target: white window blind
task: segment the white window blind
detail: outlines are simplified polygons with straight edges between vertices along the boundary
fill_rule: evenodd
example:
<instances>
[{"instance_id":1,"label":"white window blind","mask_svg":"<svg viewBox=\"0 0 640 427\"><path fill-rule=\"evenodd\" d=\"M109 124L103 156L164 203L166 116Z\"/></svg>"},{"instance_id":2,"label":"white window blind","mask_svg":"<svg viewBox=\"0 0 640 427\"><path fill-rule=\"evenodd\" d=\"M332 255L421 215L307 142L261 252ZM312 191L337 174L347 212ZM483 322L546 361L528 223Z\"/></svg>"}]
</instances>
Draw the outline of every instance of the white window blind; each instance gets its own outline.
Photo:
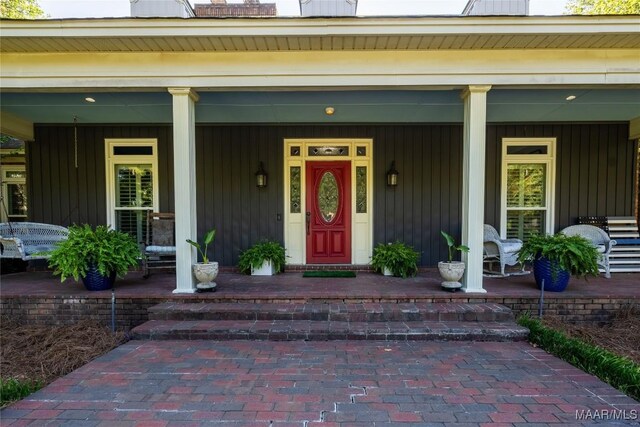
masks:
<instances>
[{"instance_id":1,"label":"white window blind","mask_svg":"<svg viewBox=\"0 0 640 427\"><path fill-rule=\"evenodd\" d=\"M503 164L501 222L501 233L504 238L517 238L526 241L531 235L549 233L553 232L553 180L555 164L555 139L521 138L504 138L503 143Z\"/></svg>"},{"instance_id":2,"label":"white window blind","mask_svg":"<svg viewBox=\"0 0 640 427\"><path fill-rule=\"evenodd\" d=\"M153 173L151 164L145 164L125 165L115 164L116 190L116 207L115 205L116 222L115 226L118 230L127 232L135 237L139 243L145 241L146 233L146 218L147 212L153 210Z\"/></svg>"}]
</instances>

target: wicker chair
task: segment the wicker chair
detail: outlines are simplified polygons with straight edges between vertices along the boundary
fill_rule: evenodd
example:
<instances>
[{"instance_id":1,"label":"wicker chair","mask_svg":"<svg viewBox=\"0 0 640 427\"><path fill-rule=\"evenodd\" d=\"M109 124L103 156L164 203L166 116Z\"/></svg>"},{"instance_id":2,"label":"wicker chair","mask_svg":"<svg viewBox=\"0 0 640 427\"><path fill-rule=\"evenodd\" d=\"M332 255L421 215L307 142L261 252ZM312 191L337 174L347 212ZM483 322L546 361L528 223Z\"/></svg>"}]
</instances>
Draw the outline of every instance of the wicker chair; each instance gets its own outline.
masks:
<instances>
[{"instance_id":1,"label":"wicker chair","mask_svg":"<svg viewBox=\"0 0 640 427\"><path fill-rule=\"evenodd\" d=\"M144 278L148 278L150 274L150 270L158 270L175 269L176 246L175 245L175 214L171 213L165 213L149 212L147 215L147 229L146 244L144 249L143 264Z\"/></svg>"},{"instance_id":2,"label":"wicker chair","mask_svg":"<svg viewBox=\"0 0 640 427\"><path fill-rule=\"evenodd\" d=\"M518 264L517 258L518 252L522 247L523 243L520 239L501 239L499 234L493 226L485 224L484 229L483 258L484 263L490 265L484 271L486 275L506 277L513 274L527 274L528 272L524 270L524 264L519 272L515 273L506 273L505 269L507 265L512 266ZM492 271L491 266L495 262L500 262L500 272Z\"/></svg>"},{"instance_id":3,"label":"wicker chair","mask_svg":"<svg viewBox=\"0 0 640 427\"><path fill-rule=\"evenodd\" d=\"M579 225L575 225L564 228L560 233L570 236L576 235L584 237L592 243L598 250L601 255L598 263L604 270L606 279L611 277L609 256L613 246L617 243L615 240L611 240L608 234L600 228L595 226L584 224Z\"/></svg>"},{"instance_id":4,"label":"wicker chair","mask_svg":"<svg viewBox=\"0 0 640 427\"><path fill-rule=\"evenodd\" d=\"M34 259L46 259L49 257L48 252L54 249L56 243L67 239L69 232L67 228L61 226L49 224L29 222L0 223L0 258L15 258L27 261Z\"/></svg>"}]
</instances>

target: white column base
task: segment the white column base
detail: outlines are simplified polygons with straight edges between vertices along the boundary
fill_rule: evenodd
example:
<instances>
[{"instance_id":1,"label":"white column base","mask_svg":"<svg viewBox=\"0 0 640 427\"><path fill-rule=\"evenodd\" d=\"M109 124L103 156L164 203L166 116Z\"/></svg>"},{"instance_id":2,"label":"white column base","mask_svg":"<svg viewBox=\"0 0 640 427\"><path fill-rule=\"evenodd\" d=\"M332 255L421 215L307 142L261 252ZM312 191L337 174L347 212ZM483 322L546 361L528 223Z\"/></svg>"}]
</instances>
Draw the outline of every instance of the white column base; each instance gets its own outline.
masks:
<instances>
[{"instance_id":1,"label":"white column base","mask_svg":"<svg viewBox=\"0 0 640 427\"><path fill-rule=\"evenodd\" d=\"M191 289L186 288L184 289L180 289L179 286L178 284L176 288L171 292L174 294L192 294L197 292L197 290L195 288Z\"/></svg>"}]
</instances>

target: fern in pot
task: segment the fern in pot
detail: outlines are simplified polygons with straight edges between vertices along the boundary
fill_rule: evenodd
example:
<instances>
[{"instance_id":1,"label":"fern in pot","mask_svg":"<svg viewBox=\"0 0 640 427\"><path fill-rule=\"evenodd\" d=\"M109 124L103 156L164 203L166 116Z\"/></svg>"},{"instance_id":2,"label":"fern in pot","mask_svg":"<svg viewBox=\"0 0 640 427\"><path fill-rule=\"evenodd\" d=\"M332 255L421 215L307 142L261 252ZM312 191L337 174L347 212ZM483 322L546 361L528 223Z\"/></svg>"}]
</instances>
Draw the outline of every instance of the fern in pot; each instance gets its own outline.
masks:
<instances>
[{"instance_id":1,"label":"fern in pot","mask_svg":"<svg viewBox=\"0 0 640 427\"><path fill-rule=\"evenodd\" d=\"M55 275L61 275L61 282L72 276L77 281L80 277L88 290L104 290L112 288L116 277L124 277L130 268L138 266L141 253L138 244L130 234L111 229L103 225L98 226L93 229L89 224L81 225L72 225L69 229L69 234L67 239L56 244L55 249L49 253L49 266L53 271Z\"/></svg>"},{"instance_id":2,"label":"fern in pot","mask_svg":"<svg viewBox=\"0 0 640 427\"><path fill-rule=\"evenodd\" d=\"M395 241L397 242L385 244L380 243L374 248L371 263L374 271L382 273L385 275L405 278L416 275L418 271L417 264L420 254L411 247L399 241Z\"/></svg>"},{"instance_id":3,"label":"fern in pot","mask_svg":"<svg viewBox=\"0 0 640 427\"><path fill-rule=\"evenodd\" d=\"M597 248L586 239L580 236L567 236L560 233L555 235L532 235L524 244L518 254L518 261L522 263L528 261L533 261L534 276L539 289L544 285L544 291L560 292L565 290L572 274L582 278L588 275L598 276L599 272L597 263L599 255Z\"/></svg>"},{"instance_id":4,"label":"fern in pot","mask_svg":"<svg viewBox=\"0 0 640 427\"><path fill-rule=\"evenodd\" d=\"M275 241L264 240L254 245L240 254L238 267L242 273L254 275L273 275L283 270L286 260L285 249L281 244Z\"/></svg>"},{"instance_id":5,"label":"fern in pot","mask_svg":"<svg viewBox=\"0 0 640 427\"><path fill-rule=\"evenodd\" d=\"M442 261L438 263L438 267L441 277L443 278L442 287L447 290L454 291L461 288L460 280L464 274L466 264L461 261L454 261L453 258L454 252L469 252L469 247L462 245L456 245L453 236L441 230L441 234L444 238L448 247L448 261Z\"/></svg>"}]
</instances>

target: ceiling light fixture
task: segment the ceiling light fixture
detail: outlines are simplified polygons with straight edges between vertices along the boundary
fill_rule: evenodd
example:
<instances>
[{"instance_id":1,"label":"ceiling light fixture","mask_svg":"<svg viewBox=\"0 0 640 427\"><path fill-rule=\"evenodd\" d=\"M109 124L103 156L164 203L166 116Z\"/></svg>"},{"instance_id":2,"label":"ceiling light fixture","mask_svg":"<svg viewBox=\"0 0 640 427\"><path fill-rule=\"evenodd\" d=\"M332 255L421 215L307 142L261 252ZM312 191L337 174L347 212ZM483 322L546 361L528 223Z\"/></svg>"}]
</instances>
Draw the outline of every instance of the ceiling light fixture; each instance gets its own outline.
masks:
<instances>
[{"instance_id":1,"label":"ceiling light fixture","mask_svg":"<svg viewBox=\"0 0 640 427\"><path fill-rule=\"evenodd\" d=\"M330 106L325 108L325 113L330 116L334 114L335 112L335 108Z\"/></svg>"},{"instance_id":2,"label":"ceiling light fixture","mask_svg":"<svg viewBox=\"0 0 640 427\"><path fill-rule=\"evenodd\" d=\"M90 97L86 97L85 100L86 102L90 103L94 103L97 101L94 98Z\"/></svg>"},{"instance_id":3,"label":"ceiling light fixture","mask_svg":"<svg viewBox=\"0 0 640 427\"><path fill-rule=\"evenodd\" d=\"M574 95L570 95L566 97L567 102L568 101L572 101L576 99L576 96Z\"/></svg>"}]
</instances>

